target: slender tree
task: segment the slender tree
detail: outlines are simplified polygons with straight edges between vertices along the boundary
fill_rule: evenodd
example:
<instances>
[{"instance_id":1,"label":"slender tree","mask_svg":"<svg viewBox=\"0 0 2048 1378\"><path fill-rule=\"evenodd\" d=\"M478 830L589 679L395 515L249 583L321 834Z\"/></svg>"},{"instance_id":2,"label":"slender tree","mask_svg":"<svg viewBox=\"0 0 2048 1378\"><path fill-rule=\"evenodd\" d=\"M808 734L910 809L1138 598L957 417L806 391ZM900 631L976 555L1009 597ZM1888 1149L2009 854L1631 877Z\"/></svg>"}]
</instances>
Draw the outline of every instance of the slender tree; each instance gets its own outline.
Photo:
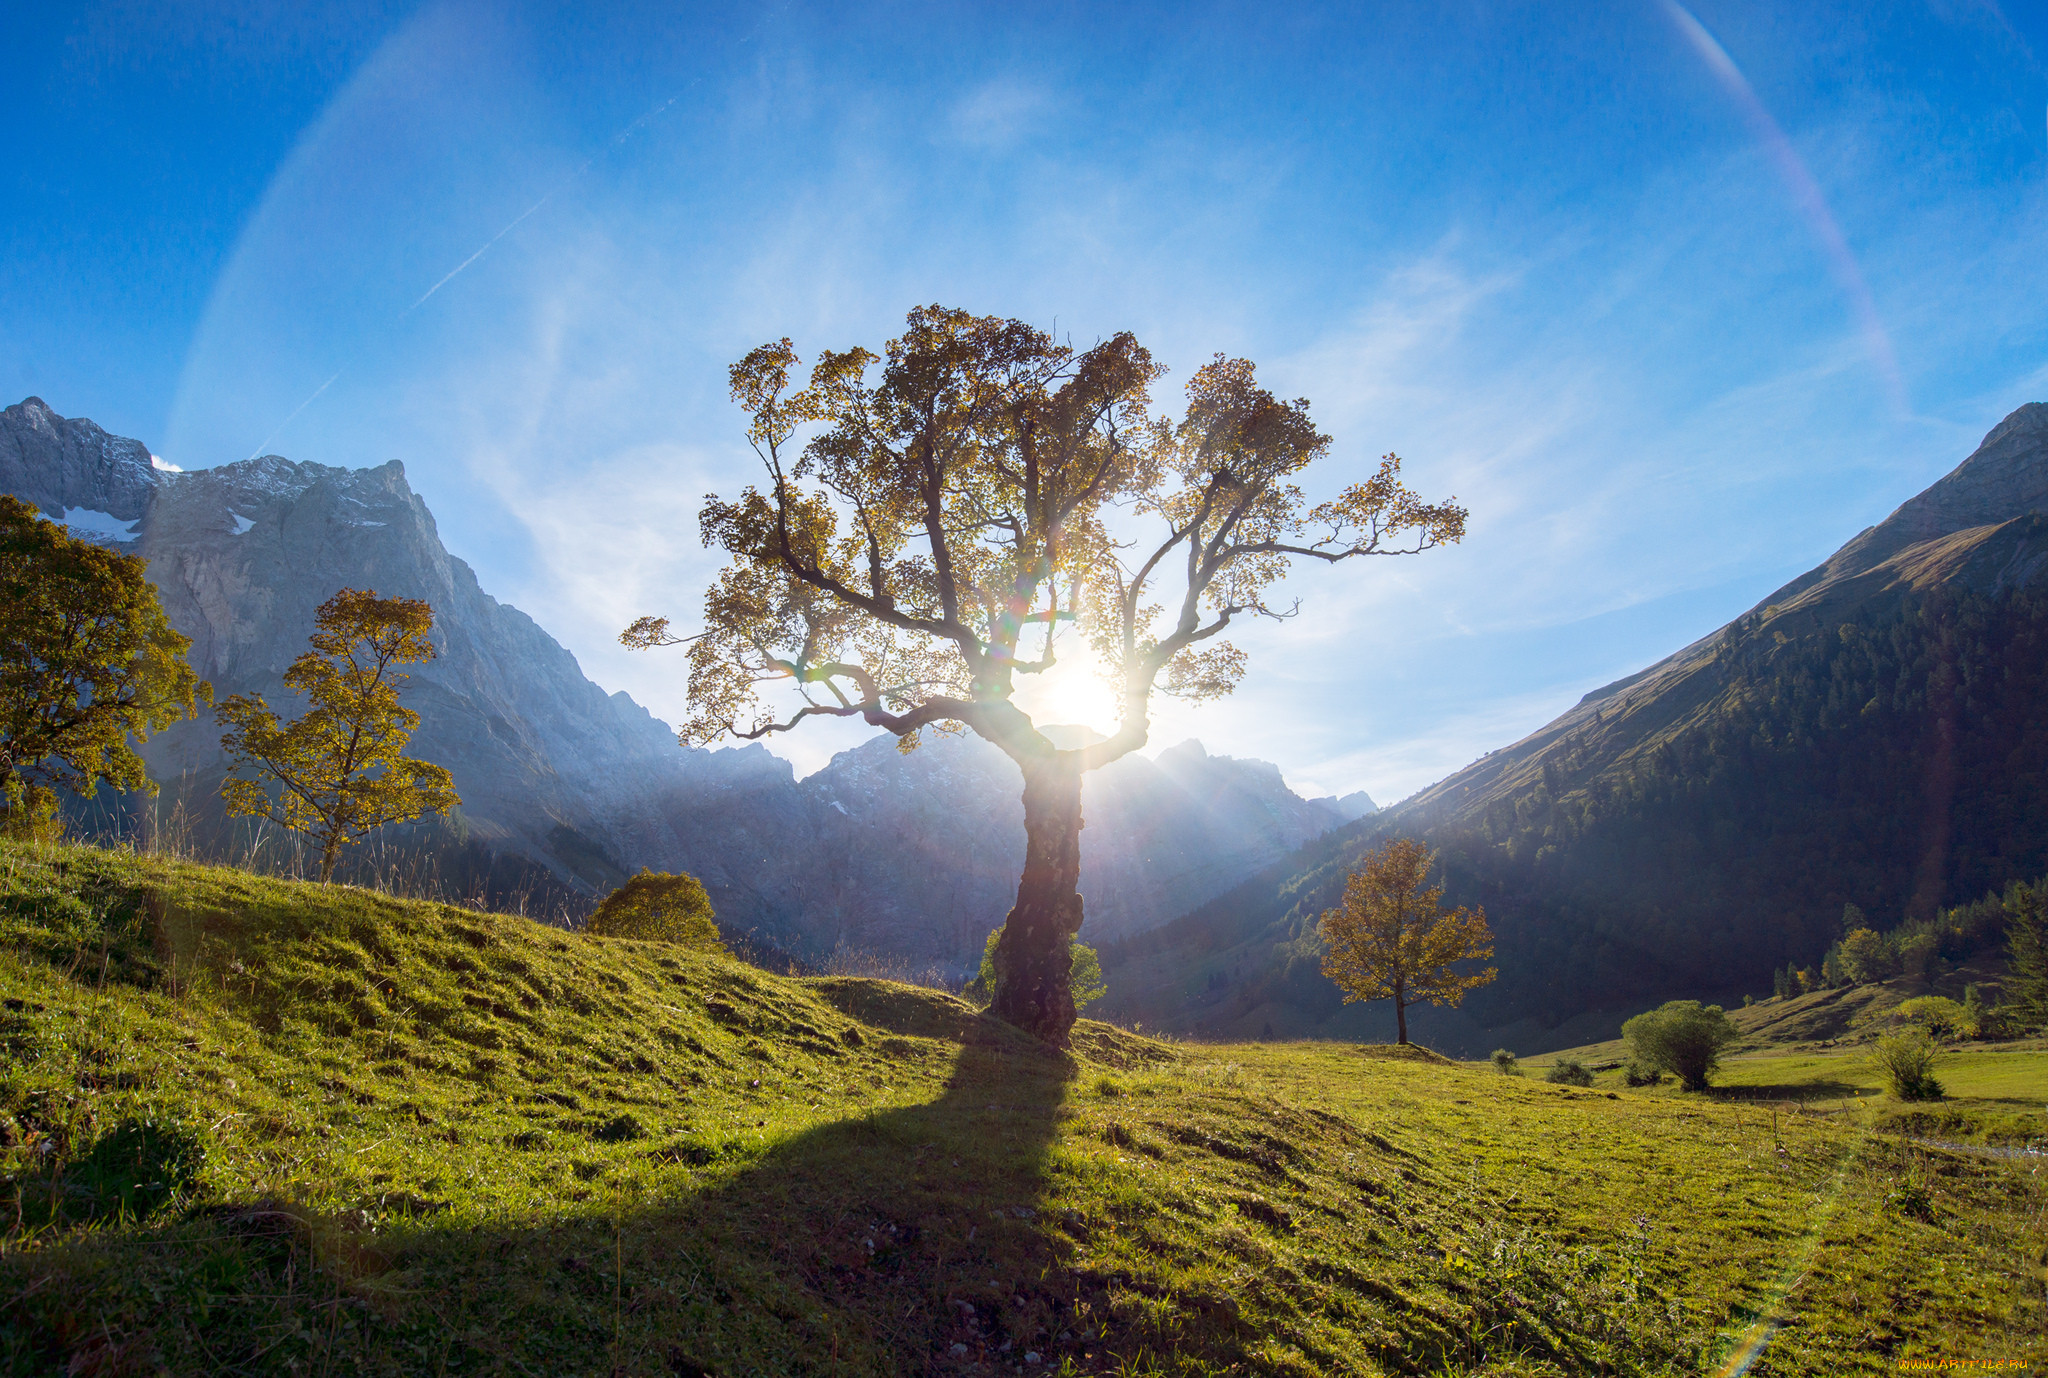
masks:
<instances>
[{"instance_id":1,"label":"slender tree","mask_svg":"<svg viewBox=\"0 0 2048 1378\"><path fill-rule=\"evenodd\" d=\"M1461 538L1466 512L1452 503L1427 505L1398 482L1399 460L1388 455L1371 476L1312 506L1298 484L1331 443L1312 426L1305 401L1283 402L1257 384L1251 362L1219 358L1192 377L1179 421L1150 416L1150 389L1163 371L1128 332L1080 352L1023 323L933 306L914 310L883 358L861 348L821 354L802 389L792 381L800 362L789 340L756 348L730 370L767 483L732 500L710 497L700 515L703 538L731 559L706 596L703 630L691 640L688 742L767 737L818 716L862 719L913 748L922 730L972 730L1000 748L1021 768L1027 847L1018 893L998 941L993 1011L1057 1044L1074 1022L1068 946L1080 926L1081 776L1145 744L1154 693L1198 699L1229 693L1244 671L1245 656L1221 637L1240 618L1290 616L1266 597L1293 562L1413 552ZM1057 747L1011 699L1020 679L1053 668L1063 628L1076 625L1121 696L1118 730L1089 746ZM666 618L642 617L621 636L630 647L678 643ZM762 700L777 685L795 694L780 714Z\"/></svg>"},{"instance_id":2,"label":"slender tree","mask_svg":"<svg viewBox=\"0 0 2048 1378\"><path fill-rule=\"evenodd\" d=\"M420 716L398 702L398 684L409 676L394 667L434 658L431 608L422 600L378 597L375 592L344 589L318 608L311 646L284 674L285 685L308 698L308 712L284 725L260 695L234 695L216 709L218 719L230 729L221 739L233 765L221 788L229 815L262 817L309 837L320 850L320 881L330 881L341 848L356 843L379 827L445 811L461 802L446 768L402 755Z\"/></svg>"},{"instance_id":3,"label":"slender tree","mask_svg":"<svg viewBox=\"0 0 2048 1378\"><path fill-rule=\"evenodd\" d=\"M2012 1012L2021 1022L2032 1025L2048 1024L2048 899L2043 899L2048 880L2030 885L2019 884L2009 888L2005 901L2009 967L2006 983L2006 1001Z\"/></svg>"},{"instance_id":4,"label":"slender tree","mask_svg":"<svg viewBox=\"0 0 2048 1378\"><path fill-rule=\"evenodd\" d=\"M1322 971L1345 992L1345 1002L1391 999L1396 1009L1398 1043L1407 1044L1405 1009L1422 1002L1456 1007L1466 991L1494 980L1498 970L1459 971L1459 963L1490 957L1495 949L1483 910L1442 909L1442 886L1425 887L1433 856L1423 844L1411 839L1396 839L1364 859L1363 867L1348 878L1341 906L1323 912L1319 928L1326 947Z\"/></svg>"},{"instance_id":5,"label":"slender tree","mask_svg":"<svg viewBox=\"0 0 2048 1378\"><path fill-rule=\"evenodd\" d=\"M0 495L0 798L4 798L4 830L13 835L48 836L56 833L57 788L90 795L103 780L121 790L156 790L129 738L140 739L197 713L197 701L212 693L185 661L191 640L169 626L143 560L74 537L19 499Z\"/></svg>"}]
</instances>

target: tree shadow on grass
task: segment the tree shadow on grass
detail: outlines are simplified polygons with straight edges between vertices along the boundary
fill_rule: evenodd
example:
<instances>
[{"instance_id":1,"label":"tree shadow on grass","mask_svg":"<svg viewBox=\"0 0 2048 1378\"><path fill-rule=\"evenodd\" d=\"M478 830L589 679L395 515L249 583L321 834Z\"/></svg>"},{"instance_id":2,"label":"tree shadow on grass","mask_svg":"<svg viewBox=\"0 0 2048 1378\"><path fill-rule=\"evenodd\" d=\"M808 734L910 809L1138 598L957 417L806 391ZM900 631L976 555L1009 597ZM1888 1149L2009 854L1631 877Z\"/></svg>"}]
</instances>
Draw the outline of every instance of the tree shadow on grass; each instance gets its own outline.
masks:
<instances>
[{"instance_id":1,"label":"tree shadow on grass","mask_svg":"<svg viewBox=\"0 0 2048 1378\"><path fill-rule=\"evenodd\" d=\"M960 1044L941 1094L925 1104L885 1109L815 1127L749 1156L701 1165L704 1187L669 1206L635 1202L623 1213L504 1234L421 1237L407 1271L443 1324L448 1371L645 1374L881 1374L1009 1371L1036 1352L1042 1372L1057 1367L1062 1350L1090 1368L1091 1348L1080 1339L1105 1300L1064 1279L1044 1209L1048 1155L1078 1061L999 1024L906 998L890 1009L888 988L850 984L833 1003L904 1040L936 1035Z\"/></svg>"},{"instance_id":2,"label":"tree shadow on grass","mask_svg":"<svg viewBox=\"0 0 2048 1378\"><path fill-rule=\"evenodd\" d=\"M1783 1083L1771 1083L1710 1087L1704 1094L1718 1102L1804 1102L1849 1099L1876 1094L1871 1089L1835 1079L1815 1079Z\"/></svg>"}]
</instances>

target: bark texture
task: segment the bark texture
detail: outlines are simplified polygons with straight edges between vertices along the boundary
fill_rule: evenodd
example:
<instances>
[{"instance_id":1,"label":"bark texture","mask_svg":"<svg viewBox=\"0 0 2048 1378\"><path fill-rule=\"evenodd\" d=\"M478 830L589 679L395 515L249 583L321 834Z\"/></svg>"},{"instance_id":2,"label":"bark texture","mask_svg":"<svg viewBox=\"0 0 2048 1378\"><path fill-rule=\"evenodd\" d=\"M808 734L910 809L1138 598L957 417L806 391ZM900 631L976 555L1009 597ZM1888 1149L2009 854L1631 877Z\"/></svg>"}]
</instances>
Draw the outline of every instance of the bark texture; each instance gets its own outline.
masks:
<instances>
[{"instance_id":1,"label":"bark texture","mask_svg":"<svg viewBox=\"0 0 2048 1378\"><path fill-rule=\"evenodd\" d=\"M991 1010L998 1017L1062 1048L1077 1017L1070 987L1071 943L1083 920L1083 902L1079 893L1081 810L1081 770L1077 752L1061 752L1022 764L1026 781L1023 796L1027 850L1015 904L1007 917L993 957L996 981Z\"/></svg>"}]
</instances>

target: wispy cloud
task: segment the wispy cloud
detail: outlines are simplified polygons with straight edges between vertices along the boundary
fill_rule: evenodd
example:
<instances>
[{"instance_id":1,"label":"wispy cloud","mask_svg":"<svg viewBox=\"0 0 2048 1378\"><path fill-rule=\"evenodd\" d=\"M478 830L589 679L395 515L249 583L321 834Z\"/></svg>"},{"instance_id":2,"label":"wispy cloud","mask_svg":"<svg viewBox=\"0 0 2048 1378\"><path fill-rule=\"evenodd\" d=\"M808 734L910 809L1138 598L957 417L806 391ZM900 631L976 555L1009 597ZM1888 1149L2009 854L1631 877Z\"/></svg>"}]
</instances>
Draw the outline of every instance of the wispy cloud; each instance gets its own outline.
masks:
<instances>
[{"instance_id":1,"label":"wispy cloud","mask_svg":"<svg viewBox=\"0 0 2048 1378\"><path fill-rule=\"evenodd\" d=\"M947 134L958 143L982 149L1001 150L1012 148L1049 124L1057 106L1051 91L1035 83L1008 76L982 83L953 104L944 123Z\"/></svg>"},{"instance_id":2,"label":"wispy cloud","mask_svg":"<svg viewBox=\"0 0 2048 1378\"><path fill-rule=\"evenodd\" d=\"M295 457L364 464L399 456L489 590L526 609L576 653L592 676L674 719L684 714L680 657L623 652L615 632L641 612L690 621L718 563L696 540L699 500L758 479L724 390L724 367L749 346L787 334L805 351L886 340L910 304L936 300L1022 316L1085 341L1130 326L1174 366L1161 404L1212 351L1249 355L1284 395L1305 394L1338 446L1320 492L1399 451L1414 487L1472 507L1466 544L1425 556L1299 574L1300 619L1245 630L1253 671L1237 699L1193 709L1162 704L1154 746L1198 735L1216 750L1276 760L1301 787L1398 798L1525 730L1584 691L1702 634L1959 458L1956 436L2045 376L1985 355L1962 319L2026 340L2048 277L2017 221L1980 241L1980 274L1956 266L1978 202L1891 214L1863 256L1919 360L1958 360L1939 420L1900 425L1885 409L1868 331L1786 211L1784 142L1682 142L1567 194L1565 172L1485 161L1498 130L1407 125L1381 100L1283 81L1252 107L1235 85L1204 112L1205 83L1240 81L1237 59L1199 77L1070 55L1027 74L967 67L912 89L794 42L668 110L626 152L535 213L536 195L577 171L590 146L538 120L548 102L517 63L495 67L429 24L330 112L280 179L217 291L187 368L193 424L169 450L195 464L208 436L284 413L364 339L364 365L329 385L283 437ZM1801 145L1829 180L1867 188L1874 174L1825 166L1830 148L1882 146L1885 132L1840 117L1801 124ZM811 729L776 745L807 769L866 731ZM1730 75L1690 31L1679 60ZM363 184L361 168L397 168L392 188ZM380 323L425 300L394 336Z\"/></svg>"}]
</instances>

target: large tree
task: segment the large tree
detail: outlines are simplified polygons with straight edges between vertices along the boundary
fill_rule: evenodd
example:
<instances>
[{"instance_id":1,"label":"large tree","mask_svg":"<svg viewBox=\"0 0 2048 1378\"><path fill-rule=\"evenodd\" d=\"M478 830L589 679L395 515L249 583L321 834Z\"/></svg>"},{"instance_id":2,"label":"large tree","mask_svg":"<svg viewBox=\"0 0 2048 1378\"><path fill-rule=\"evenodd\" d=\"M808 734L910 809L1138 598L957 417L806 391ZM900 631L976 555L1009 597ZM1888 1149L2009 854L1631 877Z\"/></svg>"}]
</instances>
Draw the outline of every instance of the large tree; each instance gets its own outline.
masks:
<instances>
[{"instance_id":1,"label":"large tree","mask_svg":"<svg viewBox=\"0 0 2048 1378\"><path fill-rule=\"evenodd\" d=\"M1153 693L1200 699L1230 692L1246 658L1221 636L1240 618L1291 616L1266 599L1292 562L1414 552L1461 538L1466 512L1453 503L1427 504L1400 484L1397 457L1314 505L1301 488L1305 469L1330 452L1302 400L1282 401L1257 384L1251 362L1219 357L1193 375L1179 419L1152 416L1150 389L1164 371L1128 332L1080 351L1025 323L934 306L916 309L883 357L861 348L822 353L799 389L797 355L788 339L756 349L731 368L732 395L750 414L749 436L767 476L733 501L711 496L700 514L703 539L732 558L706 597L703 630L692 640L688 742L767 737L818 716L856 718L895 734L909 750L922 730L972 730L1002 749L1022 770L1027 849L1016 899L996 947L994 1012L1058 1044L1074 1023L1068 944L1080 926L1081 776L1145 744ZM1061 748L1011 701L1020 678L1050 670L1065 626L1075 624L1121 696L1118 730L1090 745ZM666 618L643 617L622 636L628 646L674 644ZM780 713L762 697L777 685L798 696Z\"/></svg>"},{"instance_id":2,"label":"large tree","mask_svg":"<svg viewBox=\"0 0 2048 1378\"><path fill-rule=\"evenodd\" d=\"M1420 842L1406 838L1392 841L1364 858L1360 869L1348 878L1341 905L1322 913L1318 929L1325 946L1322 971L1345 992L1345 1003L1386 999L1395 1003L1398 1044L1407 1044L1405 1008L1420 1002L1457 1007L1467 991L1492 981L1498 973L1492 966L1475 971L1459 964L1491 956L1495 947L1484 912L1442 908L1443 887L1427 885L1434 855Z\"/></svg>"},{"instance_id":3,"label":"large tree","mask_svg":"<svg viewBox=\"0 0 2048 1378\"><path fill-rule=\"evenodd\" d=\"M295 721L283 724L260 695L236 695L215 710L228 729L221 742L233 765L221 788L229 815L265 818L309 837L318 851L321 883L330 881L340 852L382 826L448 810L461 802L445 767L403 756L419 715L398 702L398 685L409 676L395 667L434 658L431 606L419 599L379 598L374 591L343 589L318 609L310 647L284 672L285 685L308 698L308 711Z\"/></svg>"},{"instance_id":4,"label":"large tree","mask_svg":"<svg viewBox=\"0 0 2048 1378\"><path fill-rule=\"evenodd\" d=\"M40 517L34 505L0 495L0 794L6 810L0 828L17 835L46 835L56 831L57 788L90 795L103 780L121 790L155 790L129 738L141 739L197 712L196 699L210 696L210 687L197 679L185 658L191 640L169 626L143 560L71 536L64 528Z\"/></svg>"}]
</instances>

